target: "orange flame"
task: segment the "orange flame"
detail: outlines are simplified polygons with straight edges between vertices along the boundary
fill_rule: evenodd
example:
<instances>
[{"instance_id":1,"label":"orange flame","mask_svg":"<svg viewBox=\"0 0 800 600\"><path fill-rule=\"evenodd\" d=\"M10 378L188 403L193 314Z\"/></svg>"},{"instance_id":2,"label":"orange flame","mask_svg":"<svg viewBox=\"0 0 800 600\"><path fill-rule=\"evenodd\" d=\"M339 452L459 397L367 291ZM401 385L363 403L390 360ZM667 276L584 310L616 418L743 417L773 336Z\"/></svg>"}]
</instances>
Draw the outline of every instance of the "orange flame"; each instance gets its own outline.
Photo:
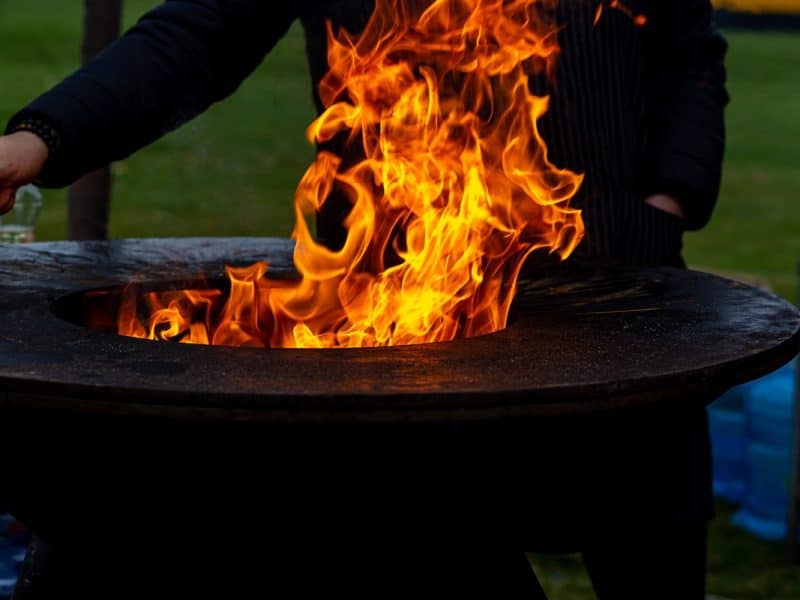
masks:
<instances>
[{"instance_id":1,"label":"orange flame","mask_svg":"<svg viewBox=\"0 0 800 600\"><path fill-rule=\"evenodd\" d=\"M635 14L632 9L627 6L620 0L608 0L608 8L612 10L618 10L629 18L638 26L643 26L647 25L648 21L647 17L643 14ZM601 2L597 7L594 19L594 25L596 26L599 22L604 12L604 4Z\"/></svg>"},{"instance_id":2,"label":"orange flame","mask_svg":"<svg viewBox=\"0 0 800 600\"><path fill-rule=\"evenodd\" d=\"M199 343L285 347L334 347L377 346L444 341L489 333L505 327L521 264L531 252L540 248L566 259L584 235L580 212L569 205L583 177L552 165L536 124L548 108L548 99L529 92L529 74L553 70L558 52L556 29L547 16L552 0L377 0L375 12L359 36L328 26L328 71L318 87L326 111L307 129L311 143L346 138L349 151L356 147L359 160L321 151L300 182L295 197L294 261L300 281L280 282L265 278L266 265L227 270L232 288L225 301L216 290L149 293L146 325L137 316L137 300L126 299L119 314L119 333L137 337ZM334 251L314 241L306 219L316 214L333 190L345 194L353 205L345 221L346 243Z\"/></svg>"}]
</instances>

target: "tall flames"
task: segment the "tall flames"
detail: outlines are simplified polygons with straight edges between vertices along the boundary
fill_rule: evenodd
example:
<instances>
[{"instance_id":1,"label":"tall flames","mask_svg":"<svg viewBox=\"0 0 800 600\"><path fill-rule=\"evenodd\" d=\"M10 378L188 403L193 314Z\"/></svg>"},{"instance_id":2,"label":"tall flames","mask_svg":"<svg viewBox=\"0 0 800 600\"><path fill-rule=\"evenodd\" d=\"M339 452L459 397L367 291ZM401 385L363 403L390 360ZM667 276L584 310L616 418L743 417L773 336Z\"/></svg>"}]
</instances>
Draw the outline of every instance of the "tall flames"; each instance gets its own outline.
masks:
<instances>
[{"instance_id":1,"label":"tall flames","mask_svg":"<svg viewBox=\"0 0 800 600\"><path fill-rule=\"evenodd\" d=\"M341 347L393 345L444 341L494 332L505 326L522 262L537 248L568 257L584 234L580 212L569 206L582 177L552 164L536 124L548 108L548 99L530 93L528 75L552 71L558 54L557 29L548 16L553 0L377 0L374 12L361 34L328 28L328 70L318 89L325 111L308 129L309 140L323 145L333 141L350 150L347 156L321 150L297 187L294 262L301 279L289 282L266 278L267 264L228 270L230 293L202 289L148 294L146 317L140 318L139 298L124 299L118 321L119 333L142 338L209 344L285 347ZM334 191L347 197L353 206L345 220L346 242L335 251L314 241L308 223Z\"/></svg>"}]
</instances>

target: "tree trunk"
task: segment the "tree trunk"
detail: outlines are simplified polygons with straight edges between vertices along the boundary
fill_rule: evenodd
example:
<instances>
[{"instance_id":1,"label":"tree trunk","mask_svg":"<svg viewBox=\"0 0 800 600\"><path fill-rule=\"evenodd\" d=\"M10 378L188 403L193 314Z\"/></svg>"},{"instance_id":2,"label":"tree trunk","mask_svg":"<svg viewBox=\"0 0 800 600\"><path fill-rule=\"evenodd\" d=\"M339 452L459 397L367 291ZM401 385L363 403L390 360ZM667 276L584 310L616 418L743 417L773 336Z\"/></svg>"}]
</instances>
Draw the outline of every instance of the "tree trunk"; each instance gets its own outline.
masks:
<instances>
[{"instance_id":1,"label":"tree trunk","mask_svg":"<svg viewBox=\"0 0 800 600\"><path fill-rule=\"evenodd\" d=\"M107 239L108 225L111 189L111 176L109 166L88 174L74 183L69 192L68 238L74 240ZM82 47L82 63L87 63L119 37L121 29L122 11L122 0L84 0L85 9L84 24L84 33Z\"/></svg>"}]
</instances>

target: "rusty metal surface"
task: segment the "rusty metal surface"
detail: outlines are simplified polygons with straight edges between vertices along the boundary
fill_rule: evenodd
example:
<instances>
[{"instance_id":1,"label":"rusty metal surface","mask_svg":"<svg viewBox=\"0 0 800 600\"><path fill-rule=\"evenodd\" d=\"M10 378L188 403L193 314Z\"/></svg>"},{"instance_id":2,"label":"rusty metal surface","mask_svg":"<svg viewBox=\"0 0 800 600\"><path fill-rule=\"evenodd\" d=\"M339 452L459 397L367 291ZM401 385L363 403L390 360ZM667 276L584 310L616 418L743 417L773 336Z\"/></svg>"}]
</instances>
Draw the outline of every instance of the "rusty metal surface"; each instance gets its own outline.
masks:
<instances>
[{"instance_id":1,"label":"rusty metal surface","mask_svg":"<svg viewBox=\"0 0 800 600\"><path fill-rule=\"evenodd\" d=\"M790 303L748 286L711 275L668 268L643 270L597 265L584 265L543 271L522 282L511 327L490 336L442 344L376 349L314 350L215 348L149 342L93 331L56 317L50 306L67 294L135 281L150 282L220 276L224 264L243 265L267 259L275 276L291 276L291 244L288 240L259 238L207 238L15 245L0 246L0 406L112 414L161 415L188 418L289 422L440 421L589 412L659 403L675 404L709 396L780 366L797 352L800 315Z\"/></svg>"}]
</instances>

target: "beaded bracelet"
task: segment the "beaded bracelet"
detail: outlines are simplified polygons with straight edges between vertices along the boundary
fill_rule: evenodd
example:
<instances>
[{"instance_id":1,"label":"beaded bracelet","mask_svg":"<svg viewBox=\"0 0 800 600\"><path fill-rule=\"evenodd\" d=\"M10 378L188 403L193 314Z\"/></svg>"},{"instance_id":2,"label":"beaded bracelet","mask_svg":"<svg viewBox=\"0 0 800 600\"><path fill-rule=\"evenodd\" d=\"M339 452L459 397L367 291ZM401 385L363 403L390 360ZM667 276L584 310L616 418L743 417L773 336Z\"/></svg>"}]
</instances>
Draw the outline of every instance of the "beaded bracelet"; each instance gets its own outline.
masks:
<instances>
[{"instance_id":1,"label":"beaded bracelet","mask_svg":"<svg viewBox=\"0 0 800 600\"><path fill-rule=\"evenodd\" d=\"M41 139L47 147L51 156L56 153L61 144L61 137L55 129L43 121L35 119L26 119L14 127L9 133L15 133L25 131L32 133Z\"/></svg>"}]
</instances>

